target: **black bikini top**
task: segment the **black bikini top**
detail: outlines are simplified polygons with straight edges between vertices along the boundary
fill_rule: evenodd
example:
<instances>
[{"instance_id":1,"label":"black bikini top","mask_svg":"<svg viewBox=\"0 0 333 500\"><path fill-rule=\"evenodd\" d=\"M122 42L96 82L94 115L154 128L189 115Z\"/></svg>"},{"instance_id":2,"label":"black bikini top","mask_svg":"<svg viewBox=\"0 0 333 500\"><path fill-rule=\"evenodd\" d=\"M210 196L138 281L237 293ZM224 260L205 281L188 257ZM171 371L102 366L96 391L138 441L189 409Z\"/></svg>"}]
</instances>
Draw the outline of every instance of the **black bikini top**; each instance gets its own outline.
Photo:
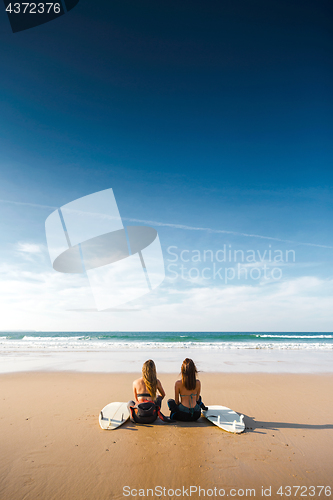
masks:
<instances>
[{"instance_id":1,"label":"black bikini top","mask_svg":"<svg viewBox=\"0 0 333 500\"><path fill-rule=\"evenodd\" d=\"M152 396L148 393L139 393L141 394L137 394L138 399L140 397L150 397Z\"/></svg>"}]
</instances>

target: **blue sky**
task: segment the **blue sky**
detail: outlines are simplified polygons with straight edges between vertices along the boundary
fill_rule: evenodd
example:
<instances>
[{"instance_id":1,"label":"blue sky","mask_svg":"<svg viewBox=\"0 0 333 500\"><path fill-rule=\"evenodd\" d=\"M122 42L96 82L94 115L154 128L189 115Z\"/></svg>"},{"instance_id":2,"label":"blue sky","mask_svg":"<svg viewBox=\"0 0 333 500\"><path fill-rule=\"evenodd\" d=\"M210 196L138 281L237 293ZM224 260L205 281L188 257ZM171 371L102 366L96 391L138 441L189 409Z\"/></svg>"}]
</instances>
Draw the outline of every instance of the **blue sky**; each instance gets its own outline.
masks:
<instances>
[{"instance_id":1,"label":"blue sky","mask_svg":"<svg viewBox=\"0 0 333 500\"><path fill-rule=\"evenodd\" d=\"M311 299L331 301L332 251L333 243L331 228L332 212L333 39L332 6L326 1L229 1L189 2L123 1L95 3L82 0L73 10L61 18L33 29L12 34L5 13L0 14L1 59L0 168L0 200L0 216L3 304L12 311L5 327L20 328L25 319L32 329L54 329L46 318L54 304L51 297L42 309L31 299L27 314L26 296L8 298L5 291L7 286L20 287L26 278L23 272L31 272L46 282L52 272L45 247L44 222L52 209L89 193L112 187L122 216L168 224L157 226L166 260L169 244L182 249L217 250L225 244L244 249L295 248L297 265L285 266L282 283L274 283L263 292L267 305L264 326L254 316L250 328L276 329L270 322L271 311L285 307L270 295L273 287L286 287L299 280L308 280ZM200 294L228 293L225 283L184 280L171 281L167 279L160 291L148 299L152 321L142 314L140 329L158 329L160 313L153 313L162 300L166 317L177 316L184 329L195 329L186 313L202 300ZM289 303L298 306L297 321L286 310L279 329L317 329L331 329L329 309L319 325L317 308L305 322L303 313L308 307L297 291ZM231 298L235 287L246 286L246 295L236 296L232 306L240 311L255 298L258 309L262 298L256 297L259 282L232 283ZM217 313L217 303L213 324L202 309L200 329L247 329L246 320L223 323ZM116 329L133 329L133 319L124 314L112 319ZM64 315L56 326L62 330L77 320ZM173 224L231 232L235 234L176 228ZM23 311L21 325L15 316L14 311ZM278 238L268 240L244 234ZM57 295L63 289L58 276ZM178 329L175 321L168 324L171 329ZM101 321L96 329L107 328Z\"/></svg>"}]
</instances>

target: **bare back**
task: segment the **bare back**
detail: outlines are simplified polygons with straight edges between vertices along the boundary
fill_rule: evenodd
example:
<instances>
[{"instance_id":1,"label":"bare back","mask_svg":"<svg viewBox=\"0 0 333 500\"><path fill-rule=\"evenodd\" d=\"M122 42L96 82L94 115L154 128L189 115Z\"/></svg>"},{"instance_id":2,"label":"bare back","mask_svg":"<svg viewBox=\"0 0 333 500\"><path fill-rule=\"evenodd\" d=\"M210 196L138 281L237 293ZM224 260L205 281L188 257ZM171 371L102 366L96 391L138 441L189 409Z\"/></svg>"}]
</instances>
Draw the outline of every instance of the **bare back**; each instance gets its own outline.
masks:
<instances>
[{"instance_id":1,"label":"bare back","mask_svg":"<svg viewBox=\"0 0 333 500\"><path fill-rule=\"evenodd\" d=\"M152 398L148 392L147 388L142 377L133 382L133 387L134 397L136 402L141 402L145 400L152 400ZM162 400L165 396L165 392L159 380L157 380L157 390L162 397Z\"/></svg>"},{"instance_id":2,"label":"bare back","mask_svg":"<svg viewBox=\"0 0 333 500\"><path fill-rule=\"evenodd\" d=\"M196 380L196 387L194 390L190 390L186 389L181 380L178 380L175 384L175 401L177 405L181 402L182 405L188 408L192 408L195 406L196 402L199 398L201 390L201 384L199 380Z\"/></svg>"}]
</instances>

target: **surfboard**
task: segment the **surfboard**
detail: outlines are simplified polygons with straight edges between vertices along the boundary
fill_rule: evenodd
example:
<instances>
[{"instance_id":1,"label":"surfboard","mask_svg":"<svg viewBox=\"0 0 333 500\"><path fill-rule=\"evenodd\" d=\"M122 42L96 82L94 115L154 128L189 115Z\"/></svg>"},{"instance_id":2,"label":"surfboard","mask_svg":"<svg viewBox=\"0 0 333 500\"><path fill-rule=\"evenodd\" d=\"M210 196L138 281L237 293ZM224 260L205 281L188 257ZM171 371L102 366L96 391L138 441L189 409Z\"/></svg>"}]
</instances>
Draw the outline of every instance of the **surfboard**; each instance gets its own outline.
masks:
<instances>
[{"instance_id":1,"label":"surfboard","mask_svg":"<svg viewBox=\"0 0 333 500\"><path fill-rule=\"evenodd\" d=\"M208 405L208 411L202 411L202 414L211 422L220 428L228 432L235 433L240 433L244 432L245 428L244 420L244 415L240 415L235 412L229 408L224 406L215 405Z\"/></svg>"},{"instance_id":2,"label":"surfboard","mask_svg":"<svg viewBox=\"0 0 333 500\"><path fill-rule=\"evenodd\" d=\"M129 417L129 413L127 407L127 403L118 402L114 402L105 406L101 411L99 415L99 423L102 429L107 430L113 430L117 428L127 421Z\"/></svg>"}]
</instances>

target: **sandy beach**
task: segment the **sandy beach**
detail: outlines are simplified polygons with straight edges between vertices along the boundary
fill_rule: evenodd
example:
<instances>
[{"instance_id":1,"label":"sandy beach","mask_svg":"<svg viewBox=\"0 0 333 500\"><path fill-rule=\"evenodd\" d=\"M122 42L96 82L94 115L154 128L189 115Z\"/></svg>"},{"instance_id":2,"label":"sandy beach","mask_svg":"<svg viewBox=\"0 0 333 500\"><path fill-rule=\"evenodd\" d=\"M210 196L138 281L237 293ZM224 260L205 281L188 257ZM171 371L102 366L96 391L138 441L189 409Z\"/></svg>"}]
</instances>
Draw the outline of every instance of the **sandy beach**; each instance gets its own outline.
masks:
<instances>
[{"instance_id":1,"label":"sandy beach","mask_svg":"<svg viewBox=\"0 0 333 500\"><path fill-rule=\"evenodd\" d=\"M286 498L291 486L292 498L311 497L319 498L319 486L331 486L333 463L333 433L332 410L333 376L308 374L246 374L200 373L205 404L223 404L245 415L246 432L240 435L233 435L222 431L202 418L196 423L163 424L160 420L152 425L136 426L129 422L115 431L102 431L98 423L98 415L101 408L111 401L126 401L131 398L132 373L114 374L59 372L31 372L1 375L1 413L0 500L61 499L67 500L113 499L141 497L152 498L200 498L205 497L220 498L222 493L228 497ZM173 386L178 374L164 374L160 377L169 398L173 395ZM321 490L321 499L326 497L330 490ZM166 400L161 409L167 414Z\"/></svg>"}]
</instances>

